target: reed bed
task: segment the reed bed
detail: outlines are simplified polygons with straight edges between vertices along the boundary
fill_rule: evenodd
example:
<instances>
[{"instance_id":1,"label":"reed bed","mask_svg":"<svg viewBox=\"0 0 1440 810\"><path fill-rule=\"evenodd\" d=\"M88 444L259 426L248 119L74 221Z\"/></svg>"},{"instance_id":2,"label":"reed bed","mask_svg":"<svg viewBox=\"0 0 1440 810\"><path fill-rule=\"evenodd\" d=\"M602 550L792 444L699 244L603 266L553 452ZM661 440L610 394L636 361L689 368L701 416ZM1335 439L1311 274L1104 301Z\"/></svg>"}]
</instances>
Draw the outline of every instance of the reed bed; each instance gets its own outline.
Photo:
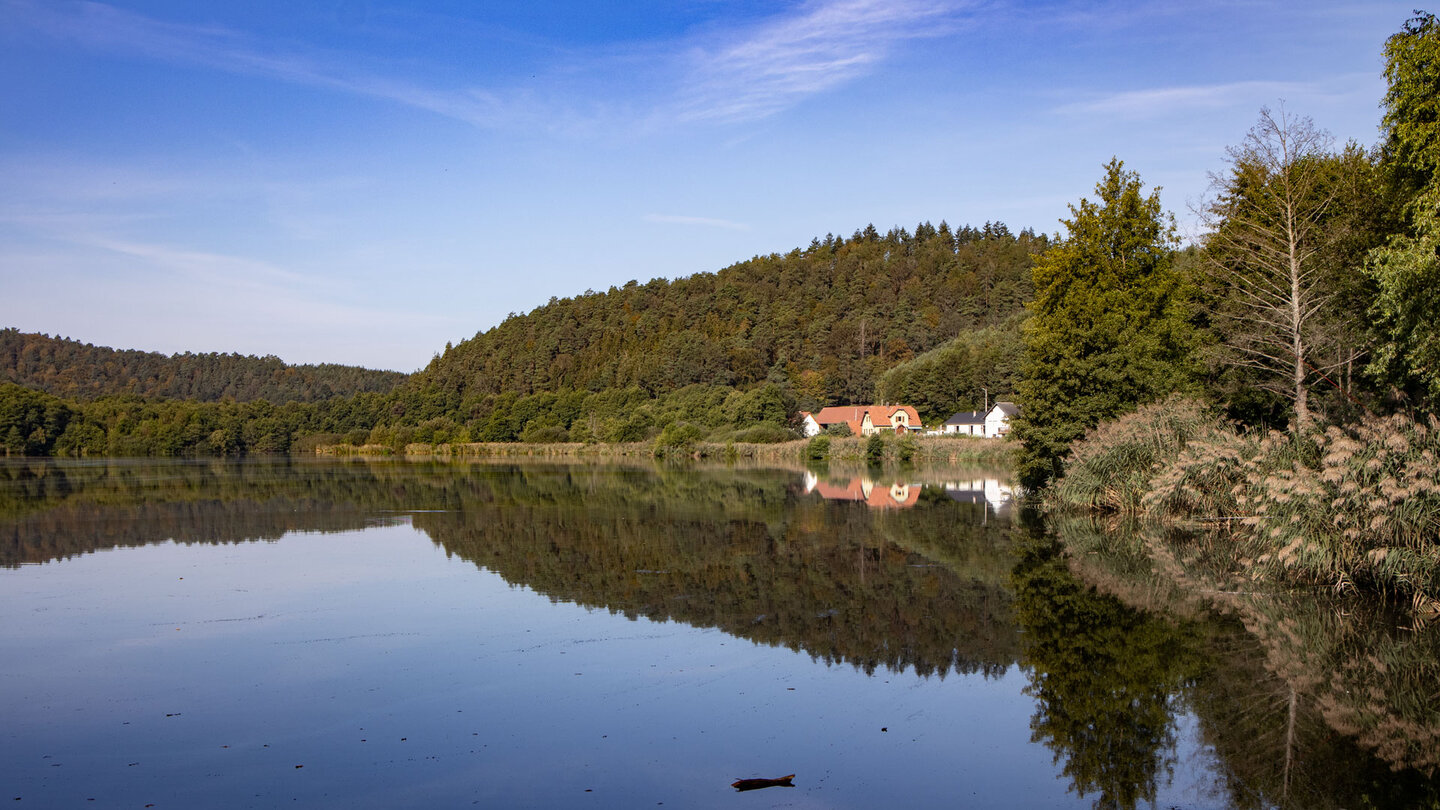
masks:
<instances>
[{"instance_id":1,"label":"reed bed","mask_svg":"<svg viewBox=\"0 0 1440 810\"><path fill-rule=\"evenodd\" d=\"M1045 497L1046 507L1056 511L1076 508L1132 514L1150 521L1181 521L1218 526L1232 536L1237 566L1256 577L1324 583L1342 591L1357 587L1411 597L1418 612L1440 613L1440 458L1440 423L1433 417L1421 422L1401 415L1368 417L1359 422L1298 435L1288 433L1246 434L1208 413L1198 401L1172 397L1094 430L1074 446L1063 477Z\"/></svg>"},{"instance_id":2,"label":"reed bed","mask_svg":"<svg viewBox=\"0 0 1440 810\"><path fill-rule=\"evenodd\" d=\"M537 443L515 442L438 444L410 443L399 452L391 446L378 444L355 445L349 444L321 445L314 450L320 456L390 456L463 458L467 457L604 458L656 457L708 459L734 459L794 463L810 460L865 461L868 439L857 437L823 437L829 440L820 459L811 459L812 440L796 440L781 442L699 441L679 446L669 446L656 442L608 443ZM901 437L884 436L881 461L885 463L928 463L973 464L1010 470L1014 462L1014 444L1001 440L909 435Z\"/></svg>"},{"instance_id":3,"label":"reed bed","mask_svg":"<svg viewBox=\"0 0 1440 810\"><path fill-rule=\"evenodd\" d=\"M1176 457L1196 436L1216 430L1218 423L1197 399L1173 396L1163 401L1147 405L1130 414L1092 429L1082 440L1074 444L1062 478L1046 492L1045 501L1051 507L1080 507L1137 514L1142 511L1142 502L1159 465Z\"/></svg>"}]
</instances>

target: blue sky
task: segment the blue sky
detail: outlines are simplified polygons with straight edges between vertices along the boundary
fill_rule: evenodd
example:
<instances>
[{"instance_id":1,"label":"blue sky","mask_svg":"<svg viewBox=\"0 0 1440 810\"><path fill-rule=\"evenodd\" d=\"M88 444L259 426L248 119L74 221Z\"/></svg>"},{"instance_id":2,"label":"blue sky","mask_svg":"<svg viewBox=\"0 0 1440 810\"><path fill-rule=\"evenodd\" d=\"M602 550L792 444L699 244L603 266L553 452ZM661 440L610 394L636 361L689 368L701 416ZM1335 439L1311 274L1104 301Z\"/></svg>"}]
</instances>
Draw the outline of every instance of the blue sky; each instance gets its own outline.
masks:
<instances>
[{"instance_id":1,"label":"blue sky","mask_svg":"<svg viewBox=\"0 0 1440 810\"><path fill-rule=\"evenodd\" d=\"M0 0L0 324L121 348L274 354L290 362L336 362L412 372L442 348L550 300L640 279L682 277L862 228L998 221L1054 234L1070 203L1090 194L1110 156L1124 160L1193 233L1191 209L1265 104L1310 117L1340 142L1377 142L1383 43L1410 15L1414 0L1042 2L873 0L608 2L134 1Z\"/></svg>"}]
</instances>

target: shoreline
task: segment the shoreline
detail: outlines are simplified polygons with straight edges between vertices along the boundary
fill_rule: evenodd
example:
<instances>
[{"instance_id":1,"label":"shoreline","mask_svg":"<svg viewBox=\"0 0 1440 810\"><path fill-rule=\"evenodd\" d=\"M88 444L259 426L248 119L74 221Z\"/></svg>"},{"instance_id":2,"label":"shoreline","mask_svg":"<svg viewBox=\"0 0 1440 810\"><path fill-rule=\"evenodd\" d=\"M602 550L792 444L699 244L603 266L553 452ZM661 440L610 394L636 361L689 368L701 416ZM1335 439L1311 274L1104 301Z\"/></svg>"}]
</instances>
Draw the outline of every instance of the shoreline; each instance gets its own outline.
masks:
<instances>
[{"instance_id":1,"label":"shoreline","mask_svg":"<svg viewBox=\"0 0 1440 810\"><path fill-rule=\"evenodd\" d=\"M393 446L376 444L359 445L339 444L316 446L314 453L318 456L349 457L440 458L653 458L711 460L745 460L803 462L809 460L810 439L799 439L783 443L699 442L685 448L663 447L654 442L610 443L550 443L502 442L450 444L410 443L399 453ZM955 437L924 436L915 438L911 462L984 464L1013 469L1016 444L1002 440ZM832 437L825 459L832 461L862 461L866 459L866 437ZM897 441L885 441L884 462L899 461Z\"/></svg>"}]
</instances>

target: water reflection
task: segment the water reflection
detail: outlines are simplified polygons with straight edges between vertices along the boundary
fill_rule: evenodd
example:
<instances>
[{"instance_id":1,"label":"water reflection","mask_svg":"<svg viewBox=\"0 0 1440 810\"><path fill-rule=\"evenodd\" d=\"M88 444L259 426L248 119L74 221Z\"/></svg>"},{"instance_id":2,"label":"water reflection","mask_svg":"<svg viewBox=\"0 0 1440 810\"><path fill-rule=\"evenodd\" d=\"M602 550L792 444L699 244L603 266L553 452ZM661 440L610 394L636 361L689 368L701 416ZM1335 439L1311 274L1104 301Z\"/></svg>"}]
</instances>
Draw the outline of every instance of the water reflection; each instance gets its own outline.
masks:
<instances>
[{"instance_id":1,"label":"water reflection","mask_svg":"<svg viewBox=\"0 0 1440 810\"><path fill-rule=\"evenodd\" d=\"M1014 574L1018 616L1024 640L1024 660L1032 675L1028 693L1037 699L1031 738L1048 746L1079 796L1095 795L1095 807L1124 809L1155 802L1159 787L1170 779L1176 767L1176 730L1186 691L1203 666L1199 629L1192 623L1174 623L1131 608L1113 596L1099 594L1071 574L1058 542L1038 535L1027 542Z\"/></svg>"},{"instance_id":2,"label":"water reflection","mask_svg":"<svg viewBox=\"0 0 1440 810\"><path fill-rule=\"evenodd\" d=\"M814 472L807 470L804 475L804 492L817 494L825 500L860 502L877 509L912 507L918 503L922 487L921 483L896 480L889 483L877 483L873 478L865 476L851 476L838 479L822 478Z\"/></svg>"},{"instance_id":3,"label":"water reflection","mask_svg":"<svg viewBox=\"0 0 1440 810\"><path fill-rule=\"evenodd\" d=\"M923 481L911 474L910 478L896 476L888 477L871 470L863 474L834 474L807 469L804 473L804 491L826 500L862 503L873 509L909 508L918 504L925 487L942 491L948 498L959 503L986 507L980 514L982 522L992 517L1008 518L1014 498L1014 487L1007 479L985 476L957 478L932 475Z\"/></svg>"},{"instance_id":4,"label":"water reflection","mask_svg":"<svg viewBox=\"0 0 1440 810\"><path fill-rule=\"evenodd\" d=\"M1440 635L1434 627L1399 627L1393 616L1372 607L1300 596L1255 594L1224 576L1223 551L1204 537L1178 541L1131 527L1069 521L1050 528L1012 524L1017 512L1007 480L980 472L896 473L748 469L620 468L583 465L281 462L0 462L0 563L10 568L168 541L199 546L277 540L292 532L327 533L409 522L446 554L550 599L620 616L707 628L867 675L913 674L924 681L972 675L991 682L1022 673L1030 706L1029 739L1049 754L1064 784L1079 804L1123 809L1158 802L1210 807L1422 806L1437 799L1431 778L1440 762Z\"/></svg>"},{"instance_id":5,"label":"water reflection","mask_svg":"<svg viewBox=\"0 0 1440 810\"><path fill-rule=\"evenodd\" d=\"M1072 518L1055 523L1073 575L1130 609L1203 631L1204 665L1191 670L1181 696L1199 719L1204 742L1215 752L1219 786L1232 807L1340 808L1349 806L1428 807L1440 805L1440 792L1434 780L1440 753L1440 633L1377 603L1317 594L1270 592L1229 575L1214 535L1166 533L1156 527ZM1373 754L1380 764L1366 767Z\"/></svg>"},{"instance_id":6,"label":"water reflection","mask_svg":"<svg viewBox=\"0 0 1440 810\"><path fill-rule=\"evenodd\" d=\"M557 600L627 615L719 628L735 636L805 652L827 663L847 663L865 671L910 669L924 676L979 672L996 675L1018 660L1018 642L1006 577L1013 563L1006 526L978 524L956 504L892 515L845 509L805 496L811 487L784 470L698 471L523 465L456 467L408 464L255 464L174 463L138 471L133 464L67 465L36 462L5 466L0 503L0 561L9 566L173 539L190 544L276 539L290 531L336 531L365 527L400 512L447 552ZM898 491L911 507L921 501L922 484L866 483L877 503Z\"/></svg>"}]
</instances>

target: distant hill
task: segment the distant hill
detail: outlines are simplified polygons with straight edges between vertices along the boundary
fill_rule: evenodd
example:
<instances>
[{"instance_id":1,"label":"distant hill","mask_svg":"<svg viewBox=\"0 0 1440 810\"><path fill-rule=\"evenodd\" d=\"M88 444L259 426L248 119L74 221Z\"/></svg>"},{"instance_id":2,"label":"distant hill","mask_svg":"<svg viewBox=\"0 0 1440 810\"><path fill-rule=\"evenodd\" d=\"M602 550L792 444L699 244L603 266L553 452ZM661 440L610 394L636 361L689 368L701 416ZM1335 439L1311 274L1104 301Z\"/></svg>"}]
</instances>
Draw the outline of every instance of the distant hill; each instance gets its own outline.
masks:
<instances>
[{"instance_id":1,"label":"distant hill","mask_svg":"<svg viewBox=\"0 0 1440 810\"><path fill-rule=\"evenodd\" d=\"M23 333L14 328L0 329L0 382L11 382L64 398L83 401L109 395L131 393L149 397L208 402L232 399L238 402L265 400L273 403L322 401L366 392L389 393L407 378L405 374L332 364L290 366L273 356L261 357L217 353L165 355L161 353L114 349L43 334Z\"/></svg>"},{"instance_id":2,"label":"distant hill","mask_svg":"<svg viewBox=\"0 0 1440 810\"><path fill-rule=\"evenodd\" d=\"M878 233L872 225L848 238L830 236L784 255L758 256L713 273L702 273L671 281L659 279L552 301L447 349L403 386L403 394L425 401L427 413L478 413L496 396L555 391L596 391L637 388L654 397L698 383L743 388L764 382L776 383L794 394L802 406L864 401L875 397L878 379L887 369L947 343L967 331L1000 325L1015 316L1032 295L1030 270L1034 257L1050 245L1046 237L1027 230L1015 235L999 222L952 231L944 222Z\"/></svg>"},{"instance_id":3,"label":"distant hill","mask_svg":"<svg viewBox=\"0 0 1440 810\"><path fill-rule=\"evenodd\" d=\"M1047 237L993 223L953 231L943 223L879 233L872 225L846 239L829 236L783 255L758 256L713 273L624 285L551 302L450 347L414 376L338 365L288 366L275 357L123 351L0 328L0 452L13 455L223 455L289 451L302 441L368 443L404 448L408 443L646 441L684 449L695 441L774 442L791 437L794 413L827 405L905 399L920 407L928 425L985 397L1014 390L1025 302L1031 298L1033 259L1050 246Z\"/></svg>"}]
</instances>

